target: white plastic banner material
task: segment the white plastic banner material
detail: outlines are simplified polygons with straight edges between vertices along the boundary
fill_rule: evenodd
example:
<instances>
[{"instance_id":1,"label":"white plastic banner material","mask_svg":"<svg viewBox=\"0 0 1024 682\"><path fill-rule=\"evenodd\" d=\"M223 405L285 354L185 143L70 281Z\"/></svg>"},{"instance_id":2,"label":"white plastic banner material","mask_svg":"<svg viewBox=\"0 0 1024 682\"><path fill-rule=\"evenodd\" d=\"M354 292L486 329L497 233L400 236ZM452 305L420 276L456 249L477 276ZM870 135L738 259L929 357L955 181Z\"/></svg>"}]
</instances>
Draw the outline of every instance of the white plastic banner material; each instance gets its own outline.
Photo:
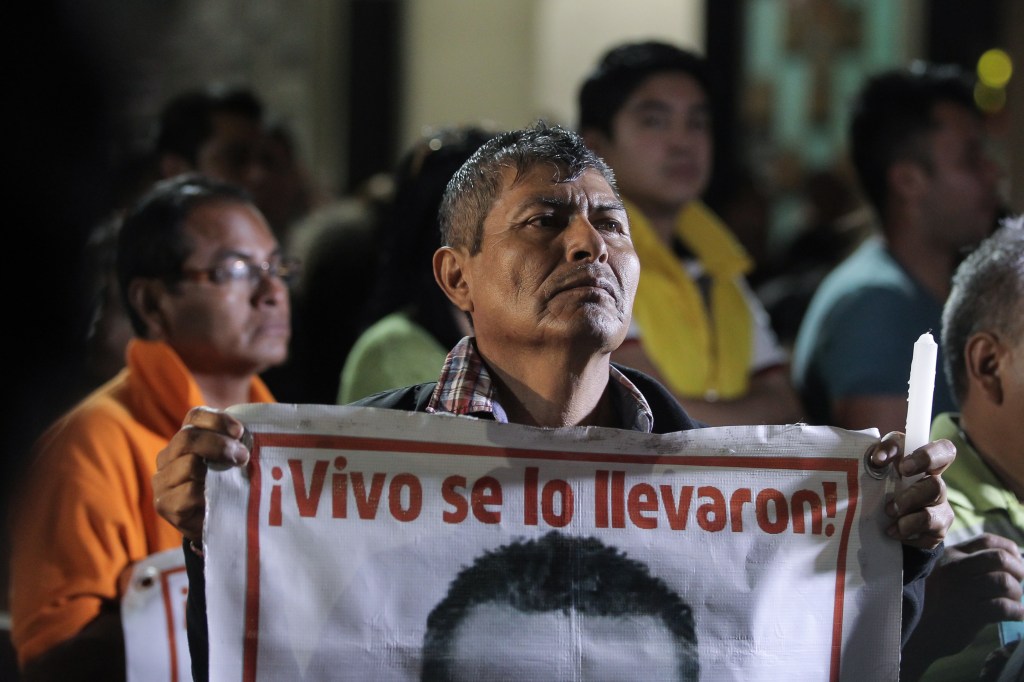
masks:
<instances>
[{"instance_id":1,"label":"white plastic banner material","mask_svg":"<svg viewBox=\"0 0 1024 682\"><path fill-rule=\"evenodd\" d=\"M208 472L205 544L211 680L420 680L460 679L567 680L897 680L901 607L901 545L885 536L884 498L893 481L872 476L863 457L878 434L804 425L712 428L661 436L600 428L546 430L456 417L353 407L246 405L230 410L245 422L254 447L248 467Z\"/></svg>"},{"instance_id":2,"label":"white plastic banner material","mask_svg":"<svg viewBox=\"0 0 1024 682\"><path fill-rule=\"evenodd\" d=\"M127 682L182 682L192 679L185 621L185 606L188 589L183 552L178 548L151 555L135 564L121 606L122 625L125 637L127 672Z\"/></svg>"}]
</instances>

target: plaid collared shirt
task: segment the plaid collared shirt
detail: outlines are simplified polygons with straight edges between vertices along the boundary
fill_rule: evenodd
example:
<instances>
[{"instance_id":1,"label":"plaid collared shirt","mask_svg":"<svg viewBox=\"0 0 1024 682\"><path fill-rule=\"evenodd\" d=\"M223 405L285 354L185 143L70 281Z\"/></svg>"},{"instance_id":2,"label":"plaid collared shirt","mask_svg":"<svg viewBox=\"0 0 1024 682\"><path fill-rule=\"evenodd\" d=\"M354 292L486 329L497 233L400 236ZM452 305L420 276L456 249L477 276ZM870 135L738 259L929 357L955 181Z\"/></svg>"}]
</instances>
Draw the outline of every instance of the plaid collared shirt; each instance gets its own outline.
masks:
<instances>
[{"instance_id":1,"label":"plaid collared shirt","mask_svg":"<svg viewBox=\"0 0 1024 682\"><path fill-rule=\"evenodd\" d=\"M426 412L443 412L491 419L508 424L507 416L499 401L499 397L486 365L476 348L472 337L464 337L448 354L436 387L426 408ZM610 383L615 401L619 409L621 428L650 433L653 426L653 415L645 398L633 383L614 367L610 367Z\"/></svg>"}]
</instances>

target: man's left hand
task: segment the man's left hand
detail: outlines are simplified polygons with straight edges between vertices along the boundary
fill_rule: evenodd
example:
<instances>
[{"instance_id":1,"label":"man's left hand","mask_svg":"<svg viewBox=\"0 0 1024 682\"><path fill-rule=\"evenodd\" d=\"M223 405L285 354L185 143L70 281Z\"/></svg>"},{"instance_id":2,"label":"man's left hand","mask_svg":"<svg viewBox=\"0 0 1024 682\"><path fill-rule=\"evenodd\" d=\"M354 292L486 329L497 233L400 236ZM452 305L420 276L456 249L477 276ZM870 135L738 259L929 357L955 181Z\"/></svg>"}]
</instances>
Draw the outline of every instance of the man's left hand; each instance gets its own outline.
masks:
<instances>
[{"instance_id":1,"label":"man's left hand","mask_svg":"<svg viewBox=\"0 0 1024 682\"><path fill-rule=\"evenodd\" d=\"M887 530L889 536L905 544L924 549L933 549L942 542L954 518L953 512L946 498L946 487L941 475L955 459L955 446L946 439L930 442L904 457L904 433L892 432L883 437L869 457L873 465L881 468L893 461L902 478L913 481L900 486L886 505L886 512L894 521Z\"/></svg>"}]
</instances>

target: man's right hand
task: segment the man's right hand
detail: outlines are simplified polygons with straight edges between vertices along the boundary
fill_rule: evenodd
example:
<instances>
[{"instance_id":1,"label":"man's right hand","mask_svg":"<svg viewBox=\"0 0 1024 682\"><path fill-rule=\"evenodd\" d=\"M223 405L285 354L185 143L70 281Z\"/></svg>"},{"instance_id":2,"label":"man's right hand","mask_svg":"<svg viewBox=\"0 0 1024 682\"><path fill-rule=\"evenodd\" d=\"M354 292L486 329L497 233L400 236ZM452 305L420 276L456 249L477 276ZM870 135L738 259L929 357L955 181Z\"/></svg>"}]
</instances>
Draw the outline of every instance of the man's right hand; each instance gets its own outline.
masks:
<instances>
[{"instance_id":1,"label":"man's right hand","mask_svg":"<svg viewBox=\"0 0 1024 682\"><path fill-rule=\"evenodd\" d=\"M197 545L201 544L203 523L205 512L205 480L208 466L244 466L249 461L249 451L241 441L244 428L241 422L222 411L197 406L188 412L181 428L158 455L156 471L152 479L155 506L158 513L181 532L184 537Z\"/></svg>"},{"instance_id":2,"label":"man's right hand","mask_svg":"<svg viewBox=\"0 0 1024 682\"><path fill-rule=\"evenodd\" d=\"M984 625L995 622L1024 620L1024 606L1021 602L1024 565L1019 549L1013 541L995 534L985 533L968 541L946 548L940 564L928 579L926 600L949 601L948 607L959 625L951 630L973 635ZM968 638L962 645L970 643Z\"/></svg>"},{"instance_id":3,"label":"man's right hand","mask_svg":"<svg viewBox=\"0 0 1024 682\"><path fill-rule=\"evenodd\" d=\"M927 580L924 608L921 620L904 650L901 666L901 681L906 682L917 680L930 664L939 658L955 654L968 645L982 627L989 623L1024 619L1024 606L1021 602L1022 591L1021 582L1024 577L1024 562L1015 543L1001 536L985 533L977 537L957 545L946 547L942 558Z\"/></svg>"}]
</instances>

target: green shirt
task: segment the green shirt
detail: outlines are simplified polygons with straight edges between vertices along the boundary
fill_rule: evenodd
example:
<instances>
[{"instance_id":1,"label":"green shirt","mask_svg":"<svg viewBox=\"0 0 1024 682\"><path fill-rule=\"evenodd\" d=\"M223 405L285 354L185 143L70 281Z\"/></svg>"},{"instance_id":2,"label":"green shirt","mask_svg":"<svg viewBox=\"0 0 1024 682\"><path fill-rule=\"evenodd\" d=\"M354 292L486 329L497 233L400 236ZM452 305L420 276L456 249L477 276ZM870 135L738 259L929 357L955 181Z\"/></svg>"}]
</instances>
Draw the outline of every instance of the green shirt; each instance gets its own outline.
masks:
<instances>
[{"instance_id":1,"label":"green shirt","mask_svg":"<svg viewBox=\"0 0 1024 682\"><path fill-rule=\"evenodd\" d=\"M414 322L404 312L396 312L386 316L370 327L357 339L345 361L341 374L338 404L345 404L382 391L436 380L448 352L428 331Z\"/></svg>"},{"instance_id":2,"label":"green shirt","mask_svg":"<svg viewBox=\"0 0 1024 682\"><path fill-rule=\"evenodd\" d=\"M941 475L947 486L947 498L956 516L945 541L947 546L960 543L986 532L1003 536L1016 542L1019 547L1024 545L1024 507L1013 494L1002 485L995 474L966 439L958 424L958 415L951 413L941 413L934 419L931 432L931 440L948 439L957 447L956 461ZM977 679L987 655L1001 646L997 625L992 623L982 628L972 642L961 652L938 660L932 664L921 678L921 682L958 682Z\"/></svg>"},{"instance_id":3,"label":"green shirt","mask_svg":"<svg viewBox=\"0 0 1024 682\"><path fill-rule=\"evenodd\" d=\"M956 445L957 453L954 463L942 476L947 486L948 500L955 513L955 519L946 539L946 545L954 545L987 532L1003 536L1014 541L1020 546L1024 546L1024 507L1012 492L1005 488L994 473L965 438L959 427L957 414L944 413L937 416L933 423L931 434L932 439L948 439Z\"/></svg>"}]
</instances>

